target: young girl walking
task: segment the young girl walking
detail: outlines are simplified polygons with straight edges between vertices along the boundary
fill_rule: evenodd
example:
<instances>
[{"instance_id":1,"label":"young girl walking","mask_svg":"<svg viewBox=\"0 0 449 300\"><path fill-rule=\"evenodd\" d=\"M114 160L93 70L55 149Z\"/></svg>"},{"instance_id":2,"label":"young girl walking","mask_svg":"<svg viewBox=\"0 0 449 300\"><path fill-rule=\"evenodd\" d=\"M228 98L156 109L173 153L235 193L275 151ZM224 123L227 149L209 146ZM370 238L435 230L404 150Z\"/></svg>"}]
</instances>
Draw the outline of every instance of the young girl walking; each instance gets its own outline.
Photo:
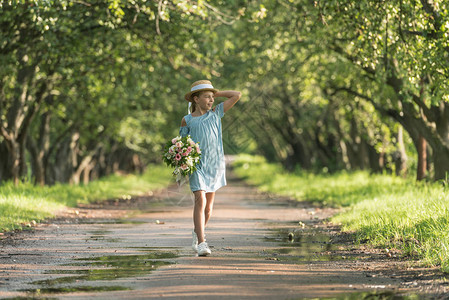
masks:
<instances>
[{"instance_id":1,"label":"young girl walking","mask_svg":"<svg viewBox=\"0 0 449 300\"><path fill-rule=\"evenodd\" d=\"M194 195L193 221L194 225L192 246L193 250L197 252L199 256L206 256L212 254L205 239L205 227L211 216L214 202L215 192L221 187L226 185L224 156L222 140L222 132L221 119L224 115L241 97L241 93L237 91L219 91L213 87L211 82L207 80L201 80L193 83L190 91L185 95L185 99L189 102L191 113L183 117L180 130L180 136L185 136L190 135L194 142L199 144L201 152L201 159L196 171L189 176L190 188ZM218 97L225 97L228 99L213 108L214 100Z\"/></svg>"}]
</instances>

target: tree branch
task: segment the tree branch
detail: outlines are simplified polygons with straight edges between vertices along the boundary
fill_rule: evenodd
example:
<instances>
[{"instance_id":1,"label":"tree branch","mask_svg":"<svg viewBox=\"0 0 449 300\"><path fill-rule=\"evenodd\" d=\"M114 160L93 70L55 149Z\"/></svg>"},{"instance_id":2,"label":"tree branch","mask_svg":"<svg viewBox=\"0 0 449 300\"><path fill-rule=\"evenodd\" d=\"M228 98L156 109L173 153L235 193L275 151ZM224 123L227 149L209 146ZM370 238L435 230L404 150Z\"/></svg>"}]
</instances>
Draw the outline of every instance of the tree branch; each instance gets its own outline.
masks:
<instances>
[{"instance_id":1,"label":"tree branch","mask_svg":"<svg viewBox=\"0 0 449 300\"><path fill-rule=\"evenodd\" d=\"M83 1L79 1L75 0L72 2L75 3L81 4L85 6L91 7L92 5L89 3Z\"/></svg>"},{"instance_id":2,"label":"tree branch","mask_svg":"<svg viewBox=\"0 0 449 300\"><path fill-rule=\"evenodd\" d=\"M156 25L156 32L160 37L161 35L161 33L159 25L160 16L161 12L162 0L159 0L158 4L158 8L157 13L155 25Z\"/></svg>"},{"instance_id":3,"label":"tree branch","mask_svg":"<svg viewBox=\"0 0 449 300\"><path fill-rule=\"evenodd\" d=\"M407 30L403 30L401 25L402 21L401 15L402 9L402 0L400 2L400 9L399 18L400 16L399 32L402 39L404 42L403 33L410 35L419 36L426 38L434 39L439 38L440 29L442 25L441 15L439 13L428 0L422 0L420 1L422 5L425 12L430 15L432 20L433 20L433 24L434 30L426 31Z\"/></svg>"},{"instance_id":4,"label":"tree branch","mask_svg":"<svg viewBox=\"0 0 449 300\"><path fill-rule=\"evenodd\" d=\"M442 25L441 22L441 16L438 11L436 11L434 6L428 1L430 0L420 0L421 4L422 4L425 11L426 12L431 15L434 22L433 26L434 24L435 31L439 31Z\"/></svg>"},{"instance_id":5,"label":"tree branch","mask_svg":"<svg viewBox=\"0 0 449 300\"><path fill-rule=\"evenodd\" d=\"M422 110L424 114L429 121L434 122L436 121L436 117L433 111L429 108L427 106L422 99L418 96L414 94L412 94L412 98L413 102L419 106Z\"/></svg>"},{"instance_id":6,"label":"tree branch","mask_svg":"<svg viewBox=\"0 0 449 300\"><path fill-rule=\"evenodd\" d=\"M52 154L59 146L67 134L74 130L78 125L79 124L73 123L70 125L57 136L54 143L50 146L48 153L45 155L44 160L44 166L46 167L48 166L48 162Z\"/></svg>"},{"instance_id":7,"label":"tree branch","mask_svg":"<svg viewBox=\"0 0 449 300\"><path fill-rule=\"evenodd\" d=\"M216 8L204 1L203 4L205 6L215 13L216 18L224 24L228 25L232 25L238 19L228 15L227 15L223 13ZM231 21L227 21L221 17L225 17L231 19Z\"/></svg>"},{"instance_id":8,"label":"tree branch","mask_svg":"<svg viewBox=\"0 0 449 300\"><path fill-rule=\"evenodd\" d=\"M10 134L8 132L4 127L3 125L4 124L0 125L0 133L4 138L5 140L10 141L12 139Z\"/></svg>"},{"instance_id":9,"label":"tree branch","mask_svg":"<svg viewBox=\"0 0 449 300\"><path fill-rule=\"evenodd\" d=\"M407 34L412 35L419 36L427 38L433 38L433 39L438 37L438 35L437 31L421 31L403 30L401 29L400 31Z\"/></svg>"},{"instance_id":10,"label":"tree branch","mask_svg":"<svg viewBox=\"0 0 449 300\"><path fill-rule=\"evenodd\" d=\"M25 116L20 128L18 135L18 140L23 142L25 139L28 132L29 127L34 117L39 109L43 99L48 86L46 81L45 83L45 80L41 85L35 96L34 100L30 106L28 106L27 114Z\"/></svg>"},{"instance_id":11,"label":"tree branch","mask_svg":"<svg viewBox=\"0 0 449 300\"><path fill-rule=\"evenodd\" d=\"M378 105L374 100L374 99L368 96L355 91L349 88L345 87L333 87L334 91L335 92L330 95L334 95L342 91L347 92L347 93L352 95L366 100L372 104L375 108L375 109L380 111L381 112L388 113L386 112L390 111Z\"/></svg>"},{"instance_id":12,"label":"tree branch","mask_svg":"<svg viewBox=\"0 0 449 300\"><path fill-rule=\"evenodd\" d=\"M9 109L7 113L7 120L8 128L13 136L17 137L23 121L24 115L24 110L26 105L29 86L30 79L34 77L35 70L35 66L22 66L18 72L15 91L14 96L13 104Z\"/></svg>"},{"instance_id":13,"label":"tree branch","mask_svg":"<svg viewBox=\"0 0 449 300\"><path fill-rule=\"evenodd\" d=\"M367 73L373 76L375 76L376 72L375 69L370 68L370 67L359 65L358 62L359 62L357 58L356 57L349 54L345 51L339 46L334 43L330 46L330 50L331 50L341 55L350 61L354 64L360 67Z\"/></svg>"}]
</instances>

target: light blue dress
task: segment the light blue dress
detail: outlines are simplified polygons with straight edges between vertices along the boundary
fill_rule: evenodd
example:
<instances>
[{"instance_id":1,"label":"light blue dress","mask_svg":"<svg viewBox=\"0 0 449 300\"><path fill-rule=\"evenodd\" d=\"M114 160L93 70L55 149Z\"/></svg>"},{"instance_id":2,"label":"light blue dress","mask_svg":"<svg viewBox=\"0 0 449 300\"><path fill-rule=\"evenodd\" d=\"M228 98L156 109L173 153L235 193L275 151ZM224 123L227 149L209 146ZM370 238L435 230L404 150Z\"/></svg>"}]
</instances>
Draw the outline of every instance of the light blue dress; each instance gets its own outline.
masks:
<instances>
[{"instance_id":1,"label":"light blue dress","mask_svg":"<svg viewBox=\"0 0 449 300\"><path fill-rule=\"evenodd\" d=\"M213 192L226 185L224 151L223 151L221 118L224 116L223 102L216 106L215 111L211 110L201 116L193 118L191 114L184 116L187 126L180 127L180 134L183 138L189 134L194 142L199 142L201 153L201 157L200 162L197 166L197 170L189 176L190 187L192 192L200 190L207 192Z\"/></svg>"}]
</instances>

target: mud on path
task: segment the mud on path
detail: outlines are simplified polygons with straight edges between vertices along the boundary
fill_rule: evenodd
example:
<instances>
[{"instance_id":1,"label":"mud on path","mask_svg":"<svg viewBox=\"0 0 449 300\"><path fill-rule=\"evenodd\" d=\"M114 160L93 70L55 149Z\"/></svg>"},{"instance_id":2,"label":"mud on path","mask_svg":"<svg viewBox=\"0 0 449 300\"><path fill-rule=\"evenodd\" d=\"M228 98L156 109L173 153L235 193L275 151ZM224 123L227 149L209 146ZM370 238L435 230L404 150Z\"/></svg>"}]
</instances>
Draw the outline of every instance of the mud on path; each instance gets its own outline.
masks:
<instances>
[{"instance_id":1,"label":"mud on path","mask_svg":"<svg viewBox=\"0 0 449 300\"><path fill-rule=\"evenodd\" d=\"M108 299L126 298L135 299L160 298L219 298L296 299L316 297L333 297L344 299L362 299L370 295L382 295L389 299L401 299L414 294L419 299L448 299L449 288L443 276L437 269L419 268L416 263L399 258L396 254L353 244L350 235L343 234L335 227L324 221L337 211L328 208L321 209L306 203L298 203L260 193L228 174L228 186L217 191L214 213L206 232L212 255L208 257L197 257L191 248L192 212L192 201L186 186L181 189L174 187L154 195L140 198L108 201L101 205L91 205L60 213L60 217L35 227L33 231L7 235L0 241L0 298L26 297L32 298L81 299L91 298Z\"/></svg>"}]
</instances>

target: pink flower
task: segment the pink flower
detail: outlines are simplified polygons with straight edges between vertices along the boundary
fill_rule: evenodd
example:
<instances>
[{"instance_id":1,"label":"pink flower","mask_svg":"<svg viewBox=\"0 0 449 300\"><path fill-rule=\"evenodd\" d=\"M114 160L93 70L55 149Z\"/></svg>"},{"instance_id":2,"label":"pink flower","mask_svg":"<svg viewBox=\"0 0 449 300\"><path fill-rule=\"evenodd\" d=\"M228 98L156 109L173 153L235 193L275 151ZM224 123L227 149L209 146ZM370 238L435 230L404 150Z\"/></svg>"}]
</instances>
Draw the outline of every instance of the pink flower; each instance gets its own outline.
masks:
<instances>
[{"instance_id":1,"label":"pink flower","mask_svg":"<svg viewBox=\"0 0 449 300\"><path fill-rule=\"evenodd\" d=\"M196 144L192 141L190 141L190 145L193 146Z\"/></svg>"},{"instance_id":2,"label":"pink flower","mask_svg":"<svg viewBox=\"0 0 449 300\"><path fill-rule=\"evenodd\" d=\"M178 154L176 154L175 159L176 160L178 161L181 160L181 156L178 152Z\"/></svg>"},{"instance_id":3,"label":"pink flower","mask_svg":"<svg viewBox=\"0 0 449 300\"><path fill-rule=\"evenodd\" d=\"M176 142L175 146L176 144L176 147L180 148L184 145L183 144L181 141L177 141L179 142Z\"/></svg>"},{"instance_id":4,"label":"pink flower","mask_svg":"<svg viewBox=\"0 0 449 300\"><path fill-rule=\"evenodd\" d=\"M183 170L187 170L188 169L188 165L186 164L182 164L180 168Z\"/></svg>"},{"instance_id":5,"label":"pink flower","mask_svg":"<svg viewBox=\"0 0 449 300\"><path fill-rule=\"evenodd\" d=\"M169 148L169 153L173 153L174 152L172 148Z\"/></svg>"},{"instance_id":6,"label":"pink flower","mask_svg":"<svg viewBox=\"0 0 449 300\"><path fill-rule=\"evenodd\" d=\"M192 151L192 147L190 145L187 149L187 153L190 153Z\"/></svg>"},{"instance_id":7,"label":"pink flower","mask_svg":"<svg viewBox=\"0 0 449 300\"><path fill-rule=\"evenodd\" d=\"M196 152L199 154L201 154L201 150L200 150L199 146L196 146Z\"/></svg>"},{"instance_id":8,"label":"pink flower","mask_svg":"<svg viewBox=\"0 0 449 300\"><path fill-rule=\"evenodd\" d=\"M188 152L183 152L182 154L183 156L187 156L188 154Z\"/></svg>"},{"instance_id":9,"label":"pink flower","mask_svg":"<svg viewBox=\"0 0 449 300\"><path fill-rule=\"evenodd\" d=\"M176 137L172 139L172 144L175 144L177 142L177 138Z\"/></svg>"}]
</instances>

